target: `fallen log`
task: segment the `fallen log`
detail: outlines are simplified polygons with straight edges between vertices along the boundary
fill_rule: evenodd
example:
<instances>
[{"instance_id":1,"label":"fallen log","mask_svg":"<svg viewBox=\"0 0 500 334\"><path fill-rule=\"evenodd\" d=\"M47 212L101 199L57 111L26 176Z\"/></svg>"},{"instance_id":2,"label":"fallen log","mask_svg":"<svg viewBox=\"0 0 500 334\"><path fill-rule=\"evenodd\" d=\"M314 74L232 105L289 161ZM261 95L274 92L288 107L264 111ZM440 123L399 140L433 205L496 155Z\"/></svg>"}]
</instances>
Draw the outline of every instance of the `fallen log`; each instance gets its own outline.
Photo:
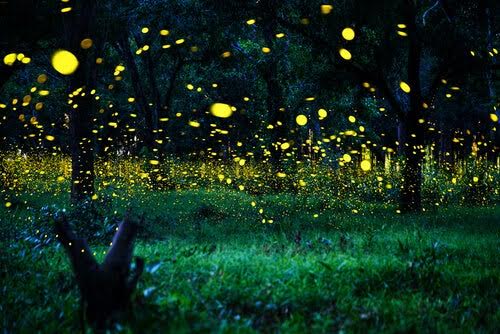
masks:
<instances>
[{"instance_id":1,"label":"fallen log","mask_svg":"<svg viewBox=\"0 0 500 334\"><path fill-rule=\"evenodd\" d=\"M111 327L124 312L129 309L131 296L144 269L144 259L135 257L135 269L131 274L130 270L134 247L133 243L139 226L126 215L116 232L111 245L103 262L99 264L92 253L85 239L79 238L75 235L68 223L66 216L62 214L56 217L55 222L56 236L65 249L70 259L80 293L82 305L82 324L83 328L86 320L99 333Z\"/></svg>"}]
</instances>

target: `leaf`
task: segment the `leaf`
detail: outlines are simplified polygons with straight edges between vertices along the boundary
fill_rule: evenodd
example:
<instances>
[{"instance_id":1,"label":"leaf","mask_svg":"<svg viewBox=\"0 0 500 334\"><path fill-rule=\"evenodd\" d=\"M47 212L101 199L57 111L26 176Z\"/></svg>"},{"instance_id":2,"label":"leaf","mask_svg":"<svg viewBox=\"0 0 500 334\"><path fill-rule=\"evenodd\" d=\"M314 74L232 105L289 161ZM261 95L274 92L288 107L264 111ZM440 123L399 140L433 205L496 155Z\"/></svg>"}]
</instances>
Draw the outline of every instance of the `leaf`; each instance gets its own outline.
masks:
<instances>
[{"instance_id":1,"label":"leaf","mask_svg":"<svg viewBox=\"0 0 500 334\"><path fill-rule=\"evenodd\" d=\"M321 265L330 271L333 271L333 269L331 265L325 262L320 260L321 261L318 261Z\"/></svg>"},{"instance_id":2,"label":"leaf","mask_svg":"<svg viewBox=\"0 0 500 334\"><path fill-rule=\"evenodd\" d=\"M150 287L146 289L143 292L144 297L148 298L156 289L156 287Z\"/></svg>"},{"instance_id":3,"label":"leaf","mask_svg":"<svg viewBox=\"0 0 500 334\"><path fill-rule=\"evenodd\" d=\"M146 270L148 273L153 274L161 267L162 263L163 262L158 262L158 263L148 266Z\"/></svg>"}]
</instances>

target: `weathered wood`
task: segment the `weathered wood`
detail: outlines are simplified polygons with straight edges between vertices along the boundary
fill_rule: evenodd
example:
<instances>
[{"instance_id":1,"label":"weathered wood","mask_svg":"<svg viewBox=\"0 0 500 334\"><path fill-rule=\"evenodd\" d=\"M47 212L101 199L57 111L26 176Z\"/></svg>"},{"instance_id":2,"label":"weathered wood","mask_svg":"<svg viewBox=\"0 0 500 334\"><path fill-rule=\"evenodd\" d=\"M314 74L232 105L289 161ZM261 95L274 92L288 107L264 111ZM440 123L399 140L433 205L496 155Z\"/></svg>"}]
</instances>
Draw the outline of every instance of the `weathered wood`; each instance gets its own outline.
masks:
<instances>
[{"instance_id":1,"label":"weathered wood","mask_svg":"<svg viewBox=\"0 0 500 334\"><path fill-rule=\"evenodd\" d=\"M97 262L85 240L77 237L71 229L65 216L61 215L56 220L55 229L59 240L66 250L71 262L85 310L86 319L95 330L100 331L110 327L120 314L129 308L131 295L144 268L144 262L142 258L135 257L136 270L130 274L130 268L134 247L133 243L139 226L127 216L120 225L115 235L111 246L102 264Z\"/></svg>"}]
</instances>

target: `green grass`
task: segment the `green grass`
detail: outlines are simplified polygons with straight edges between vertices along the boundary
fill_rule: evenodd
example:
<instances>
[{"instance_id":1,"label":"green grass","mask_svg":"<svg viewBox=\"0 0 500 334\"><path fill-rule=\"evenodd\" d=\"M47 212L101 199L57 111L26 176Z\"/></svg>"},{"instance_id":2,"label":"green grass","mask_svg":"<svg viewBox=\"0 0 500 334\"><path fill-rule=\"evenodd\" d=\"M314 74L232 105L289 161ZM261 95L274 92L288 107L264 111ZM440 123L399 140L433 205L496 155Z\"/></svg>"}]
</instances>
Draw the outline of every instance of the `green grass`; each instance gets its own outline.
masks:
<instances>
[{"instance_id":1,"label":"green grass","mask_svg":"<svg viewBox=\"0 0 500 334\"><path fill-rule=\"evenodd\" d=\"M111 226L129 205L147 216L134 254L146 258L147 267L134 297L134 309L117 331L144 333L153 332L354 332L498 332L500 327L500 209L496 206L488 208L449 207L417 215L397 215L395 207L360 202L331 200L322 196L289 194L253 196L241 192L215 189L172 192L151 192L131 197L127 202L116 200L102 205L88 227ZM65 254L53 239L48 216L41 207L48 203L63 207L67 205L65 195L39 194L19 194L17 204L0 210L0 276L0 327L10 332L33 333L75 332L79 330L79 309L78 292ZM110 234L104 231L100 237L94 237L91 242L94 252L102 255ZM80 218L85 221L86 213L79 211ZM298 231L302 241L295 241Z\"/></svg>"}]
</instances>

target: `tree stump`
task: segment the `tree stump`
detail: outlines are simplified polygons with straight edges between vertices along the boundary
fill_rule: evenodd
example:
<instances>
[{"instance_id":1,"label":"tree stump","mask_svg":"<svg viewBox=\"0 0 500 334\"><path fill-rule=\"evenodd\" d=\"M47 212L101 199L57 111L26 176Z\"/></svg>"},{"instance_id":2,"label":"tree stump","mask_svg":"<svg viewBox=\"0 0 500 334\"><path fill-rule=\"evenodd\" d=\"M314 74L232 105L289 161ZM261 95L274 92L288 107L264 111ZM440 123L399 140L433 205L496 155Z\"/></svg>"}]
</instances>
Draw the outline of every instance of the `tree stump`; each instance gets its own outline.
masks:
<instances>
[{"instance_id":1,"label":"tree stump","mask_svg":"<svg viewBox=\"0 0 500 334\"><path fill-rule=\"evenodd\" d=\"M127 214L117 230L110 248L102 264L98 264L85 240L77 237L71 229L65 215L60 215L56 220L55 227L58 239L64 247L70 259L79 289L82 303L82 327L85 323L85 317L88 322L98 333L107 329L116 321L118 316L128 309L132 293L144 268L144 259L135 257L136 269L131 273L130 267L134 248L133 244L139 226L131 220Z\"/></svg>"}]
</instances>

